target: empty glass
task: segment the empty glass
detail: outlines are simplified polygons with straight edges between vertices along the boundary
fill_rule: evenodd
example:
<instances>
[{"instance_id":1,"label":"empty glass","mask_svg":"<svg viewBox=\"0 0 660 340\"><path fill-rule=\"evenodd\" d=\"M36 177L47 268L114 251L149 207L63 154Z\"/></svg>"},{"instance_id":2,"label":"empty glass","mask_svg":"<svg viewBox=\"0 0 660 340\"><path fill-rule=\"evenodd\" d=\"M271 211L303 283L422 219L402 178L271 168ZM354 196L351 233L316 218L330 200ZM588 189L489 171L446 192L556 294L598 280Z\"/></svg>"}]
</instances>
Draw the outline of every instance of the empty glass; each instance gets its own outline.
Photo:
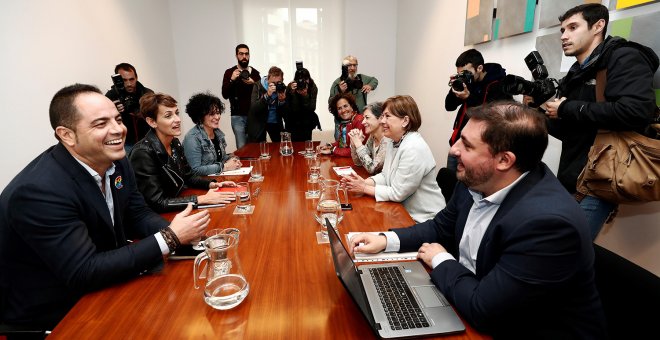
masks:
<instances>
[{"instance_id":1,"label":"empty glass","mask_svg":"<svg viewBox=\"0 0 660 340\"><path fill-rule=\"evenodd\" d=\"M313 141L309 140L307 141L305 141L305 156L306 158L310 158L313 156L314 152L314 150Z\"/></svg>"},{"instance_id":2,"label":"empty glass","mask_svg":"<svg viewBox=\"0 0 660 340\"><path fill-rule=\"evenodd\" d=\"M266 142L260 142L260 158L265 159L270 158L269 149L269 144Z\"/></svg>"},{"instance_id":3,"label":"empty glass","mask_svg":"<svg viewBox=\"0 0 660 340\"><path fill-rule=\"evenodd\" d=\"M251 160L250 161L250 166L252 167L251 174L250 173L252 181L253 180L258 180L256 181L263 179L262 169L261 164L261 160L259 159L253 159Z\"/></svg>"},{"instance_id":4,"label":"empty glass","mask_svg":"<svg viewBox=\"0 0 660 340\"><path fill-rule=\"evenodd\" d=\"M294 149L293 151L292 143L290 140L284 141L286 140L282 140L280 143L280 154L284 156L289 156L293 155Z\"/></svg>"},{"instance_id":5,"label":"empty glass","mask_svg":"<svg viewBox=\"0 0 660 340\"><path fill-rule=\"evenodd\" d=\"M315 169L319 171L320 171L320 168L321 160L318 154L314 153L313 152L311 156L308 160L309 170Z\"/></svg>"},{"instance_id":6,"label":"empty glass","mask_svg":"<svg viewBox=\"0 0 660 340\"><path fill-rule=\"evenodd\" d=\"M306 198L320 198L320 182L321 178L320 173L318 169L310 169L307 175L307 185Z\"/></svg>"}]
</instances>

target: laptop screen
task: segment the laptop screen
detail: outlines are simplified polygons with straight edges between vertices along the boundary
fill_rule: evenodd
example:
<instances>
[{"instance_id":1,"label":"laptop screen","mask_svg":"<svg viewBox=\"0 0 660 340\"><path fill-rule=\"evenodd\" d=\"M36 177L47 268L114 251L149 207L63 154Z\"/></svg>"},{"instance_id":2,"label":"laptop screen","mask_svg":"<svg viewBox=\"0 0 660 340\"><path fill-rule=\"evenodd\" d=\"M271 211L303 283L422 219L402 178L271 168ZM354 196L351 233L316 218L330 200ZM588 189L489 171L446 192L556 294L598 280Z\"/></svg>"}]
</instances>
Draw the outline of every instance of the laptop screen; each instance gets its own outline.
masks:
<instances>
[{"instance_id":1,"label":"laptop screen","mask_svg":"<svg viewBox=\"0 0 660 340\"><path fill-rule=\"evenodd\" d=\"M335 269L338 276L343 284L359 307L371 326L373 327L375 322L368 304L367 298L360 281L359 275L350 255L342 243L340 237L330 223L328 219L325 220L327 228Z\"/></svg>"}]
</instances>

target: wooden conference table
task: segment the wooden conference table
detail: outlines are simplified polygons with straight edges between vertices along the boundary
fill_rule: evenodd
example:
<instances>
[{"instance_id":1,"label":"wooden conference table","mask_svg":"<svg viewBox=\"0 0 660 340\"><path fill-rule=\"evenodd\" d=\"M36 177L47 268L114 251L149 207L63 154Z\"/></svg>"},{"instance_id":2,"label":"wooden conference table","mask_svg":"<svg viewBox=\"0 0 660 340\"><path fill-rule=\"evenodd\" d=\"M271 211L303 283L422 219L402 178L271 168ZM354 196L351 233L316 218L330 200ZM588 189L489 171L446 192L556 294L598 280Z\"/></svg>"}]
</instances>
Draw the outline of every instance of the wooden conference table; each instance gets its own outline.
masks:
<instances>
[{"instance_id":1,"label":"wooden conference table","mask_svg":"<svg viewBox=\"0 0 660 340\"><path fill-rule=\"evenodd\" d=\"M255 207L253 215L232 215L235 204L210 209L213 218L209 228L237 227L241 231L238 252L244 274L250 286L249 295L240 305L230 310L215 310L204 302L202 289L196 290L193 285L193 260L168 260L161 273L145 276L86 295L81 299L52 332L48 339L99 338L130 339L160 338L164 339L207 338L250 339L269 338L292 339L367 339L376 337L335 273L328 244L317 244L315 232L321 229L314 216L317 200L305 199L307 166L305 158L296 152L303 149L302 143L294 143L295 154L286 158L278 154L278 145L270 144L271 159L262 161L264 181L258 184L259 194L252 200ZM348 194L354 210L347 211L338 229L342 235L350 231L379 231L412 225L413 221L401 204L389 202L376 203L372 197ZM353 165L350 158L323 156L320 172L324 177L338 179L331 166ZM441 337L445 339L487 339L466 324L466 332ZM248 144L236 153L242 158L259 156L259 144ZM247 176L225 176L221 180L247 181ZM366 176L366 171L353 167L361 175ZM175 214L164 214L170 220Z\"/></svg>"}]
</instances>

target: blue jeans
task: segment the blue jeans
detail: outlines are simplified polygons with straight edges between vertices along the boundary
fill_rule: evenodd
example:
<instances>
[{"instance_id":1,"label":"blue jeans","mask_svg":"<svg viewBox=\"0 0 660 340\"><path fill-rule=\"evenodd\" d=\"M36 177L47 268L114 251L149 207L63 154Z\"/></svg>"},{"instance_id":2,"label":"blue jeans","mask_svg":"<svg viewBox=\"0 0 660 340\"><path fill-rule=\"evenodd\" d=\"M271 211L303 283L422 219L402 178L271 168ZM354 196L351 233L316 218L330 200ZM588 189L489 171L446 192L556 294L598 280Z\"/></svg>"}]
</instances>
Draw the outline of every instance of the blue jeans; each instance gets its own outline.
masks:
<instances>
[{"instance_id":1,"label":"blue jeans","mask_svg":"<svg viewBox=\"0 0 660 340\"><path fill-rule=\"evenodd\" d=\"M583 209L587 218L587 222L591 233L592 239L595 239L612 211L616 209L617 205L600 199L593 196L585 196L580 203L580 205Z\"/></svg>"},{"instance_id":2,"label":"blue jeans","mask_svg":"<svg viewBox=\"0 0 660 340\"><path fill-rule=\"evenodd\" d=\"M239 149L246 144L247 140L247 116L231 116L231 124L233 132L235 136L236 144L236 149Z\"/></svg>"}]
</instances>

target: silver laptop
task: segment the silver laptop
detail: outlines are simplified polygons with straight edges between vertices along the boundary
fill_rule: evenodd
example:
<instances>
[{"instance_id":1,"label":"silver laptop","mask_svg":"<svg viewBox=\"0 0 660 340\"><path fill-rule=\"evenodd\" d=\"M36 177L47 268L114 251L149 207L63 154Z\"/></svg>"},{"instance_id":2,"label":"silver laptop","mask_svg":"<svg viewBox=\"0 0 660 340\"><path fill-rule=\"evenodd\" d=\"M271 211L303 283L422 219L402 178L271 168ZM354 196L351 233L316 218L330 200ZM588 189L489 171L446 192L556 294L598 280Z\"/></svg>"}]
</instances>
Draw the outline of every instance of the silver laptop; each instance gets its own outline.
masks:
<instances>
[{"instance_id":1,"label":"silver laptop","mask_svg":"<svg viewBox=\"0 0 660 340\"><path fill-rule=\"evenodd\" d=\"M336 231L326 218L326 222L334 265L338 277L352 297L375 332L382 338L393 338L440 334L464 331L465 327L445 298L433 284L429 275L422 264L418 261L408 262L395 262L386 264L364 265L357 268Z\"/></svg>"}]
</instances>

